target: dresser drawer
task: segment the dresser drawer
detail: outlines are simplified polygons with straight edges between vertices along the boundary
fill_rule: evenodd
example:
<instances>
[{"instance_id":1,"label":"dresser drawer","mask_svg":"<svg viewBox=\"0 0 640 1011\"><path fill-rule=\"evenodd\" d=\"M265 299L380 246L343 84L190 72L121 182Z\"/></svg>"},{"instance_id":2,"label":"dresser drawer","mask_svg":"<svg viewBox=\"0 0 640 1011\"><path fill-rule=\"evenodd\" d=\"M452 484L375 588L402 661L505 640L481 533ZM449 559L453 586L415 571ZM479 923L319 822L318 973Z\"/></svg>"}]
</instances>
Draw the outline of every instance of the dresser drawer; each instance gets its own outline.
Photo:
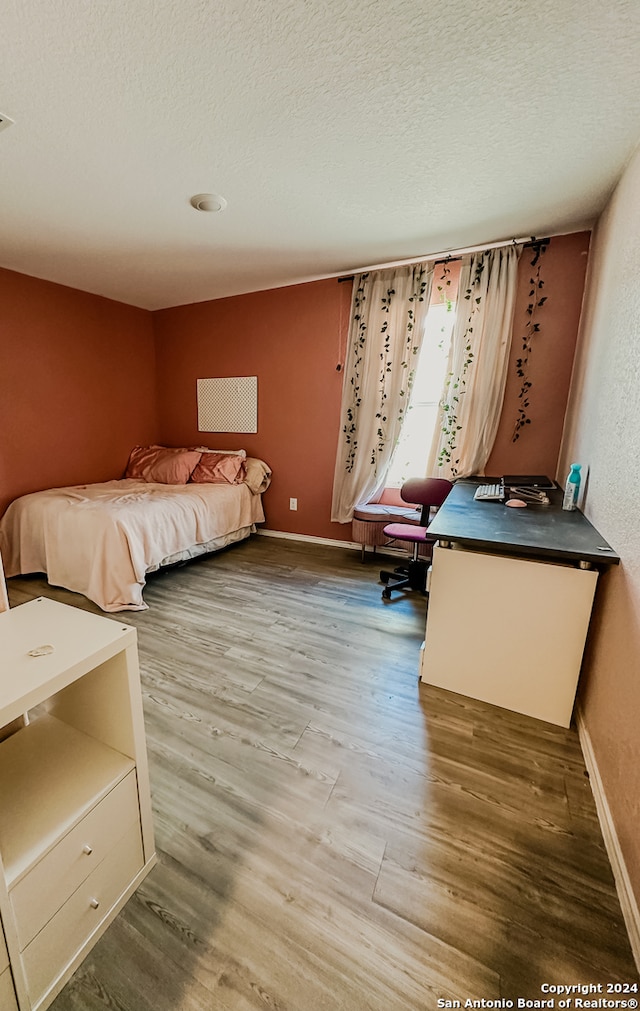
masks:
<instances>
[{"instance_id":1,"label":"dresser drawer","mask_svg":"<svg viewBox=\"0 0 640 1011\"><path fill-rule=\"evenodd\" d=\"M12 905L21 950L25 948L77 888L93 871L134 823L139 824L139 813L136 774L132 771L11 889L9 894Z\"/></svg>"},{"instance_id":2,"label":"dresser drawer","mask_svg":"<svg viewBox=\"0 0 640 1011\"><path fill-rule=\"evenodd\" d=\"M0 973L0 1008L4 1011L19 1011L14 989L11 971L7 968L5 971Z\"/></svg>"},{"instance_id":3,"label":"dresser drawer","mask_svg":"<svg viewBox=\"0 0 640 1011\"><path fill-rule=\"evenodd\" d=\"M21 954L29 995L33 1004L37 1003L51 986L65 971L77 953L104 919L144 865L139 823L134 824L93 872L80 886Z\"/></svg>"}]
</instances>

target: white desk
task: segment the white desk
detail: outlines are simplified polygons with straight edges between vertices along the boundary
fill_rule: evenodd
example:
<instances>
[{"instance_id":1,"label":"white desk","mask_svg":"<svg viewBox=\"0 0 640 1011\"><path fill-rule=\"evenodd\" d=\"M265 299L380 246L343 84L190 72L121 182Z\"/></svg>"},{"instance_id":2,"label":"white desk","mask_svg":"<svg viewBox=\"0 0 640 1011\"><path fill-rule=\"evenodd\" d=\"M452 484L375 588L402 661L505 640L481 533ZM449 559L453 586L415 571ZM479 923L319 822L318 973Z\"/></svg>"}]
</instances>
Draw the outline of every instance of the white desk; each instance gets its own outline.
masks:
<instances>
[{"instance_id":1,"label":"white desk","mask_svg":"<svg viewBox=\"0 0 640 1011\"><path fill-rule=\"evenodd\" d=\"M0 614L0 728L27 712L31 722L0 742L0 1008L4 1011L43 1011L52 1001L156 861L154 845L135 628L42 597ZM52 646L54 651L33 657L29 652L41 646Z\"/></svg>"},{"instance_id":2,"label":"white desk","mask_svg":"<svg viewBox=\"0 0 640 1011\"><path fill-rule=\"evenodd\" d=\"M473 502L474 484L464 483L456 485L428 530L440 539L433 552L425 642L420 661L421 681L476 699L568 728L570 723L600 565L615 564L619 558L580 512L562 512L558 493L552 493L552 505L510 509L498 502Z\"/></svg>"}]
</instances>

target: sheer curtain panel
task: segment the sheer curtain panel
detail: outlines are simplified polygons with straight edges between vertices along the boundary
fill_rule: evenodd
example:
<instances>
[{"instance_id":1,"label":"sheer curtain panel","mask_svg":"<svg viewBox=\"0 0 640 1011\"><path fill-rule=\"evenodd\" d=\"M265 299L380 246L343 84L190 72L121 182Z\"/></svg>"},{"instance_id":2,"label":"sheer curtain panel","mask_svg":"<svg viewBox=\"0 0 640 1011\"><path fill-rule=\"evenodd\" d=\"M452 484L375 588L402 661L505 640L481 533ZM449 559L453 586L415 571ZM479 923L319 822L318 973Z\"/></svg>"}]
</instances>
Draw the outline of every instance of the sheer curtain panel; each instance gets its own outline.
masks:
<instances>
[{"instance_id":1,"label":"sheer curtain panel","mask_svg":"<svg viewBox=\"0 0 640 1011\"><path fill-rule=\"evenodd\" d=\"M382 489L407 408L430 298L434 264L420 263L357 275L355 279L341 409L341 425L335 470L331 520L343 523L352 521L354 506L369 501Z\"/></svg>"},{"instance_id":2,"label":"sheer curtain panel","mask_svg":"<svg viewBox=\"0 0 640 1011\"><path fill-rule=\"evenodd\" d=\"M507 246L464 256L460 277L457 314L449 354L444 391L440 402L438 419L427 464L427 474L451 480L483 472L495 440L504 398L512 330L518 266L522 245Z\"/></svg>"}]
</instances>

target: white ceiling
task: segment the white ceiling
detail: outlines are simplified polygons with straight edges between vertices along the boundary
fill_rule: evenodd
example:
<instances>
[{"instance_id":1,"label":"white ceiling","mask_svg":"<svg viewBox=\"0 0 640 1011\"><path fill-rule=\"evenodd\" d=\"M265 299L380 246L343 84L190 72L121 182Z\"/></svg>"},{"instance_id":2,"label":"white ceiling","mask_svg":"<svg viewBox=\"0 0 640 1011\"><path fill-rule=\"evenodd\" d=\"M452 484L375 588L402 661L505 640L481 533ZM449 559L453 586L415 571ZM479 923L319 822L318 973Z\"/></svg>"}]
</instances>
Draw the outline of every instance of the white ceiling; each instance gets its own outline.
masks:
<instances>
[{"instance_id":1,"label":"white ceiling","mask_svg":"<svg viewBox=\"0 0 640 1011\"><path fill-rule=\"evenodd\" d=\"M634 0L347 0L14 0L3 9L0 43L0 111L16 122L0 133L0 266L152 309L288 284L371 265L514 236L571 231L593 223L640 137L640 2ZM218 215L198 212L189 205L191 195L207 191L224 195L229 207Z\"/></svg>"}]
</instances>

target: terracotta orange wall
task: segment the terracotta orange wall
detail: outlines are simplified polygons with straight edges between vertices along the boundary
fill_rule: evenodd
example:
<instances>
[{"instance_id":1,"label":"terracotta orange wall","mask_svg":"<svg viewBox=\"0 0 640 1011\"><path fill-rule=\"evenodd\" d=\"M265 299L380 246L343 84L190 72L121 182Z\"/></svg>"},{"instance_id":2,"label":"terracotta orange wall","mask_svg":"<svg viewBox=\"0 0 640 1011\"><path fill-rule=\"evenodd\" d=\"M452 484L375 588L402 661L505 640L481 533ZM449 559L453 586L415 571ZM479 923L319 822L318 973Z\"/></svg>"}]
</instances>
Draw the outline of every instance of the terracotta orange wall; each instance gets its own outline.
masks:
<instances>
[{"instance_id":1,"label":"terracotta orange wall","mask_svg":"<svg viewBox=\"0 0 640 1011\"><path fill-rule=\"evenodd\" d=\"M344 360L352 284L330 279L151 313L10 271L0 270L0 418L4 438L0 450L0 512L17 495L51 486L100 480L121 475L132 444L159 441L172 445L204 443L230 449L240 444L251 454L267 460L275 473L265 501L268 528L337 539L350 539L350 525L332 524L329 518L343 373L335 367ZM502 422L488 472L529 471L555 473L582 294L588 233L553 239L543 259L547 299L532 359L532 421L517 444L510 441L517 410L518 383L512 361ZM259 386L259 431L249 436L200 434L197 430L196 378L257 374ZM512 360L519 354L519 335L526 320L530 268L526 252L522 258ZM289 498L298 498L298 512L289 511Z\"/></svg>"},{"instance_id":2,"label":"terracotta orange wall","mask_svg":"<svg viewBox=\"0 0 640 1011\"><path fill-rule=\"evenodd\" d=\"M336 539L350 539L350 526L329 522L335 457L340 423L342 376L335 365L344 358L352 285L332 279L159 311L154 314L158 361L158 396L161 440L171 445L205 444L216 448L241 448L268 461L274 471L273 483L264 499L268 528ZM512 443L519 387L515 371L529 299L530 251L525 249L520 265L512 354L504 409L496 446L486 473L543 472L555 476L581 305L589 235L582 233L553 239L543 257L546 303L538 318L542 324L531 359L532 393L529 425L517 443ZM258 375L259 422L257 435L211 435L197 431L196 378ZM298 512L289 511L289 497L298 498ZM438 267L432 299L437 301Z\"/></svg>"},{"instance_id":3,"label":"terracotta orange wall","mask_svg":"<svg viewBox=\"0 0 640 1011\"><path fill-rule=\"evenodd\" d=\"M486 467L486 474L527 473L544 474L555 477L578 332L588 255L590 233L582 232L553 238L541 260L541 279L545 281L542 293L548 300L536 313L536 321L540 323L540 332L534 335L530 361L529 375L533 385L529 395L531 424L524 426L517 441L513 441L514 426L517 419L521 381L516 373L516 359L522 356L522 338L525 333L533 272L531 250L525 247L519 264L518 285L510 361L503 410L494 448Z\"/></svg>"},{"instance_id":4,"label":"terracotta orange wall","mask_svg":"<svg viewBox=\"0 0 640 1011\"><path fill-rule=\"evenodd\" d=\"M273 470L273 482L264 499L268 528L331 538L350 539L350 527L331 523L329 518L340 411L342 373L335 368L343 360L352 284L331 279L158 311L154 315L158 360L158 398L162 441L172 445L206 444L213 448L246 448L248 454L266 460ZM196 379L235 376L258 376L258 433L254 435L217 435L197 432ZM289 498L298 498L298 512L289 511Z\"/></svg>"},{"instance_id":5,"label":"terracotta orange wall","mask_svg":"<svg viewBox=\"0 0 640 1011\"><path fill-rule=\"evenodd\" d=\"M96 481L121 476L132 444L156 439L155 357L151 313L0 268L0 515L12 499L27 492L74 483Z\"/></svg>"}]
</instances>

